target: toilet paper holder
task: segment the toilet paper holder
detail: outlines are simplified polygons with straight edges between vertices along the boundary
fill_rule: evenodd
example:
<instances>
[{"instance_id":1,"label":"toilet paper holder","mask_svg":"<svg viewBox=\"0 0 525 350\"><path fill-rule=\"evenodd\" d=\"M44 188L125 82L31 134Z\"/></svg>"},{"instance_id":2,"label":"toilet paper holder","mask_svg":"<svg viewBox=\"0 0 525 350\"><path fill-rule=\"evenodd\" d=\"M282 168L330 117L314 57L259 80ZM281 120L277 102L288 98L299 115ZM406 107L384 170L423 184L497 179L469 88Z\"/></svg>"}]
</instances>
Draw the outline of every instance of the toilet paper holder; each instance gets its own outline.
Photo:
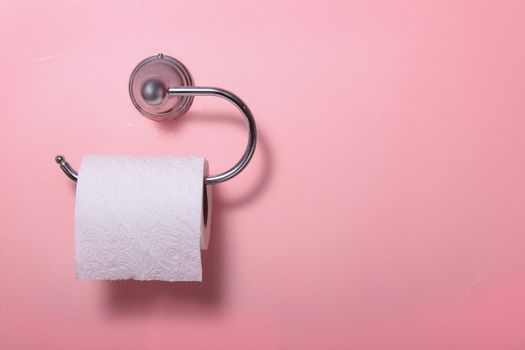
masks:
<instances>
[{"instance_id":1,"label":"toilet paper holder","mask_svg":"<svg viewBox=\"0 0 525 350\"><path fill-rule=\"evenodd\" d=\"M245 150L240 160L230 169L218 174L205 177L205 184L216 184L230 179L239 174L249 163L255 151L257 135L255 121L249 108L238 96L231 92L222 88L194 86L194 81L188 69L178 60L172 57L160 53L156 55L146 58L137 65L130 76L129 91L132 102L139 112L144 116L155 121L165 121L172 120L184 114L191 106L194 96L215 96L223 98L238 107L248 125L248 142ZM70 165L62 155L56 155L55 160L66 175L72 180L76 182L78 178L78 173Z\"/></svg>"}]
</instances>

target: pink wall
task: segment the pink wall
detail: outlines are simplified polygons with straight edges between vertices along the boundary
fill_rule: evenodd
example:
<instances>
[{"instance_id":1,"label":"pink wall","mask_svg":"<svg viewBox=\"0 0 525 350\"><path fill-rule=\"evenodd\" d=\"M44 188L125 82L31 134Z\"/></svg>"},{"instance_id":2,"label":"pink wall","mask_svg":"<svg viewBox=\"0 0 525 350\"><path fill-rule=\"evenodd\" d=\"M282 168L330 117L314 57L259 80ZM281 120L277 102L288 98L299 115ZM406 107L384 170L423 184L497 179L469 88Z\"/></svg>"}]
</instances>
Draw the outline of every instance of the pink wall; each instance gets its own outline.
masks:
<instances>
[{"instance_id":1,"label":"pink wall","mask_svg":"<svg viewBox=\"0 0 525 350\"><path fill-rule=\"evenodd\" d=\"M269 3L258 1L47 1L4 0L0 6L1 111L0 144L2 167L0 186L0 349L525 349L525 155L525 6L523 1L277 1ZM229 88L247 101L258 120L260 143L252 164L236 180L216 186L214 225L210 249L205 255L205 284L190 284L80 282L74 279L73 218L75 187L53 163L55 153L64 153L76 168L85 153L206 155L214 171L224 170L242 154L246 135L242 120L228 103L211 98L197 99L190 113L172 124L158 124L141 117L132 106L126 89L130 72L141 59L162 51L181 59L191 70L197 83Z\"/></svg>"}]
</instances>

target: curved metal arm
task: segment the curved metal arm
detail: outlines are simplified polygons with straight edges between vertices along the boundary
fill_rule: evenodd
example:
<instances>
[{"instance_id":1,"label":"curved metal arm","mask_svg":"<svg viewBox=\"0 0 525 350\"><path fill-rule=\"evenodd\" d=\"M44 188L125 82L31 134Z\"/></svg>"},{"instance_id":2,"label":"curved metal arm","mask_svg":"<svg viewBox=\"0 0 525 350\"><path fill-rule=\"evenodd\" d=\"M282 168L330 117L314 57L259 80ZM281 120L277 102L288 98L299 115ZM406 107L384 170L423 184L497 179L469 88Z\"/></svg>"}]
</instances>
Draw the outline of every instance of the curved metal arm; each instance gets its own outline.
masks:
<instances>
[{"instance_id":1,"label":"curved metal arm","mask_svg":"<svg viewBox=\"0 0 525 350\"><path fill-rule=\"evenodd\" d=\"M60 155L55 156L55 160L60 166L60 167L67 176L72 180L76 182L77 182L78 178L78 174L70 165L66 160L64 156Z\"/></svg>"},{"instance_id":2,"label":"curved metal arm","mask_svg":"<svg viewBox=\"0 0 525 350\"><path fill-rule=\"evenodd\" d=\"M231 92L220 88L210 87L197 87L192 86L188 87L174 87L168 88L167 94L177 96L217 96L225 99L236 105L244 117L248 125L249 131L247 147L241 158L233 167L226 171L216 175L211 175L205 178L205 184L216 184L231 179L242 171L250 161L256 148L256 125L252 114L247 105L237 96ZM73 169L62 155L56 155L55 160L66 175L75 182L78 180L78 173Z\"/></svg>"},{"instance_id":3,"label":"curved metal arm","mask_svg":"<svg viewBox=\"0 0 525 350\"><path fill-rule=\"evenodd\" d=\"M247 105L237 96L231 92L220 88L210 87L173 87L168 89L168 94L176 96L215 96L223 98L227 100L238 107L239 110L243 115L248 125L249 131L247 146L245 151L241 158L233 167L226 171L216 175L207 176L205 180L206 184L216 184L231 179L243 170L252 158L256 145L256 125L252 114Z\"/></svg>"}]
</instances>

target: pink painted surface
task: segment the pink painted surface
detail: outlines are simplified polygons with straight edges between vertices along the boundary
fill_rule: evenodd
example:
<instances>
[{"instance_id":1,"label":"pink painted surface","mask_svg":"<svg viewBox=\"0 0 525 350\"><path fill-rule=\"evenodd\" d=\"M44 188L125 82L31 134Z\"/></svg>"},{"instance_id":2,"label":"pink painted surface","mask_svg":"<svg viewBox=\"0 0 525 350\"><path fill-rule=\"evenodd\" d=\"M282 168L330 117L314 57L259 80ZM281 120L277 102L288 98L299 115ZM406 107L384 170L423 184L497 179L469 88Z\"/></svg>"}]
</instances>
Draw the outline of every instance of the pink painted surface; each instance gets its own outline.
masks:
<instances>
[{"instance_id":1,"label":"pink painted surface","mask_svg":"<svg viewBox=\"0 0 525 350\"><path fill-rule=\"evenodd\" d=\"M525 349L525 96L525 6L523 1L342 1L330 3L287 0L263 4L259 1L98 1L39 2L7 0L0 5L0 46L2 89L0 140L2 171L0 186L0 349ZM191 70L197 83L228 88L244 97L257 118L261 141L252 164L236 180L216 186L214 225L210 249L204 256L206 282L201 285L82 282L74 280L73 217L75 186L58 169L52 157L61 152L77 167L84 153L206 155L214 171L224 170L242 154L246 135L239 115L226 101L199 97L188 115L170 124L158 124L141 117L132 106L126 89L130 72L141 59L161 51L181 59Z\"/></svg>"}]
</instances>

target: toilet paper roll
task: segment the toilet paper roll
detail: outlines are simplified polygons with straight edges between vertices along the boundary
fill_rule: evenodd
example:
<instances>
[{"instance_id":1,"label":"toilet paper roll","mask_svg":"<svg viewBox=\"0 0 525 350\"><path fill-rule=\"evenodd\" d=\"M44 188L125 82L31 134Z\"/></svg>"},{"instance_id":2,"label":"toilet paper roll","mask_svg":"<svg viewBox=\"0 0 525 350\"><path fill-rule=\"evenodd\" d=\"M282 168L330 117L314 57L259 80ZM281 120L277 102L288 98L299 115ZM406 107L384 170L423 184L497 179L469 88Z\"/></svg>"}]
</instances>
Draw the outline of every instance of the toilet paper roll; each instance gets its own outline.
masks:
<instances>
[{"instance_id":1,"label":"toilet paper roll","mask_svg":"<svg viewBox=\"0 0 525 350\"><path fill-rule=\"evenodd\" d=\"M204 185L204 177L207 173L207 161L202 157L172 157L85 156L82 160L78 176L75 214L76 278L81 279L112 280L134 279L139 280L187 281L202 281L201 250L207 248L211 223L211 187Z\"/></svg>"}]
</instances>

